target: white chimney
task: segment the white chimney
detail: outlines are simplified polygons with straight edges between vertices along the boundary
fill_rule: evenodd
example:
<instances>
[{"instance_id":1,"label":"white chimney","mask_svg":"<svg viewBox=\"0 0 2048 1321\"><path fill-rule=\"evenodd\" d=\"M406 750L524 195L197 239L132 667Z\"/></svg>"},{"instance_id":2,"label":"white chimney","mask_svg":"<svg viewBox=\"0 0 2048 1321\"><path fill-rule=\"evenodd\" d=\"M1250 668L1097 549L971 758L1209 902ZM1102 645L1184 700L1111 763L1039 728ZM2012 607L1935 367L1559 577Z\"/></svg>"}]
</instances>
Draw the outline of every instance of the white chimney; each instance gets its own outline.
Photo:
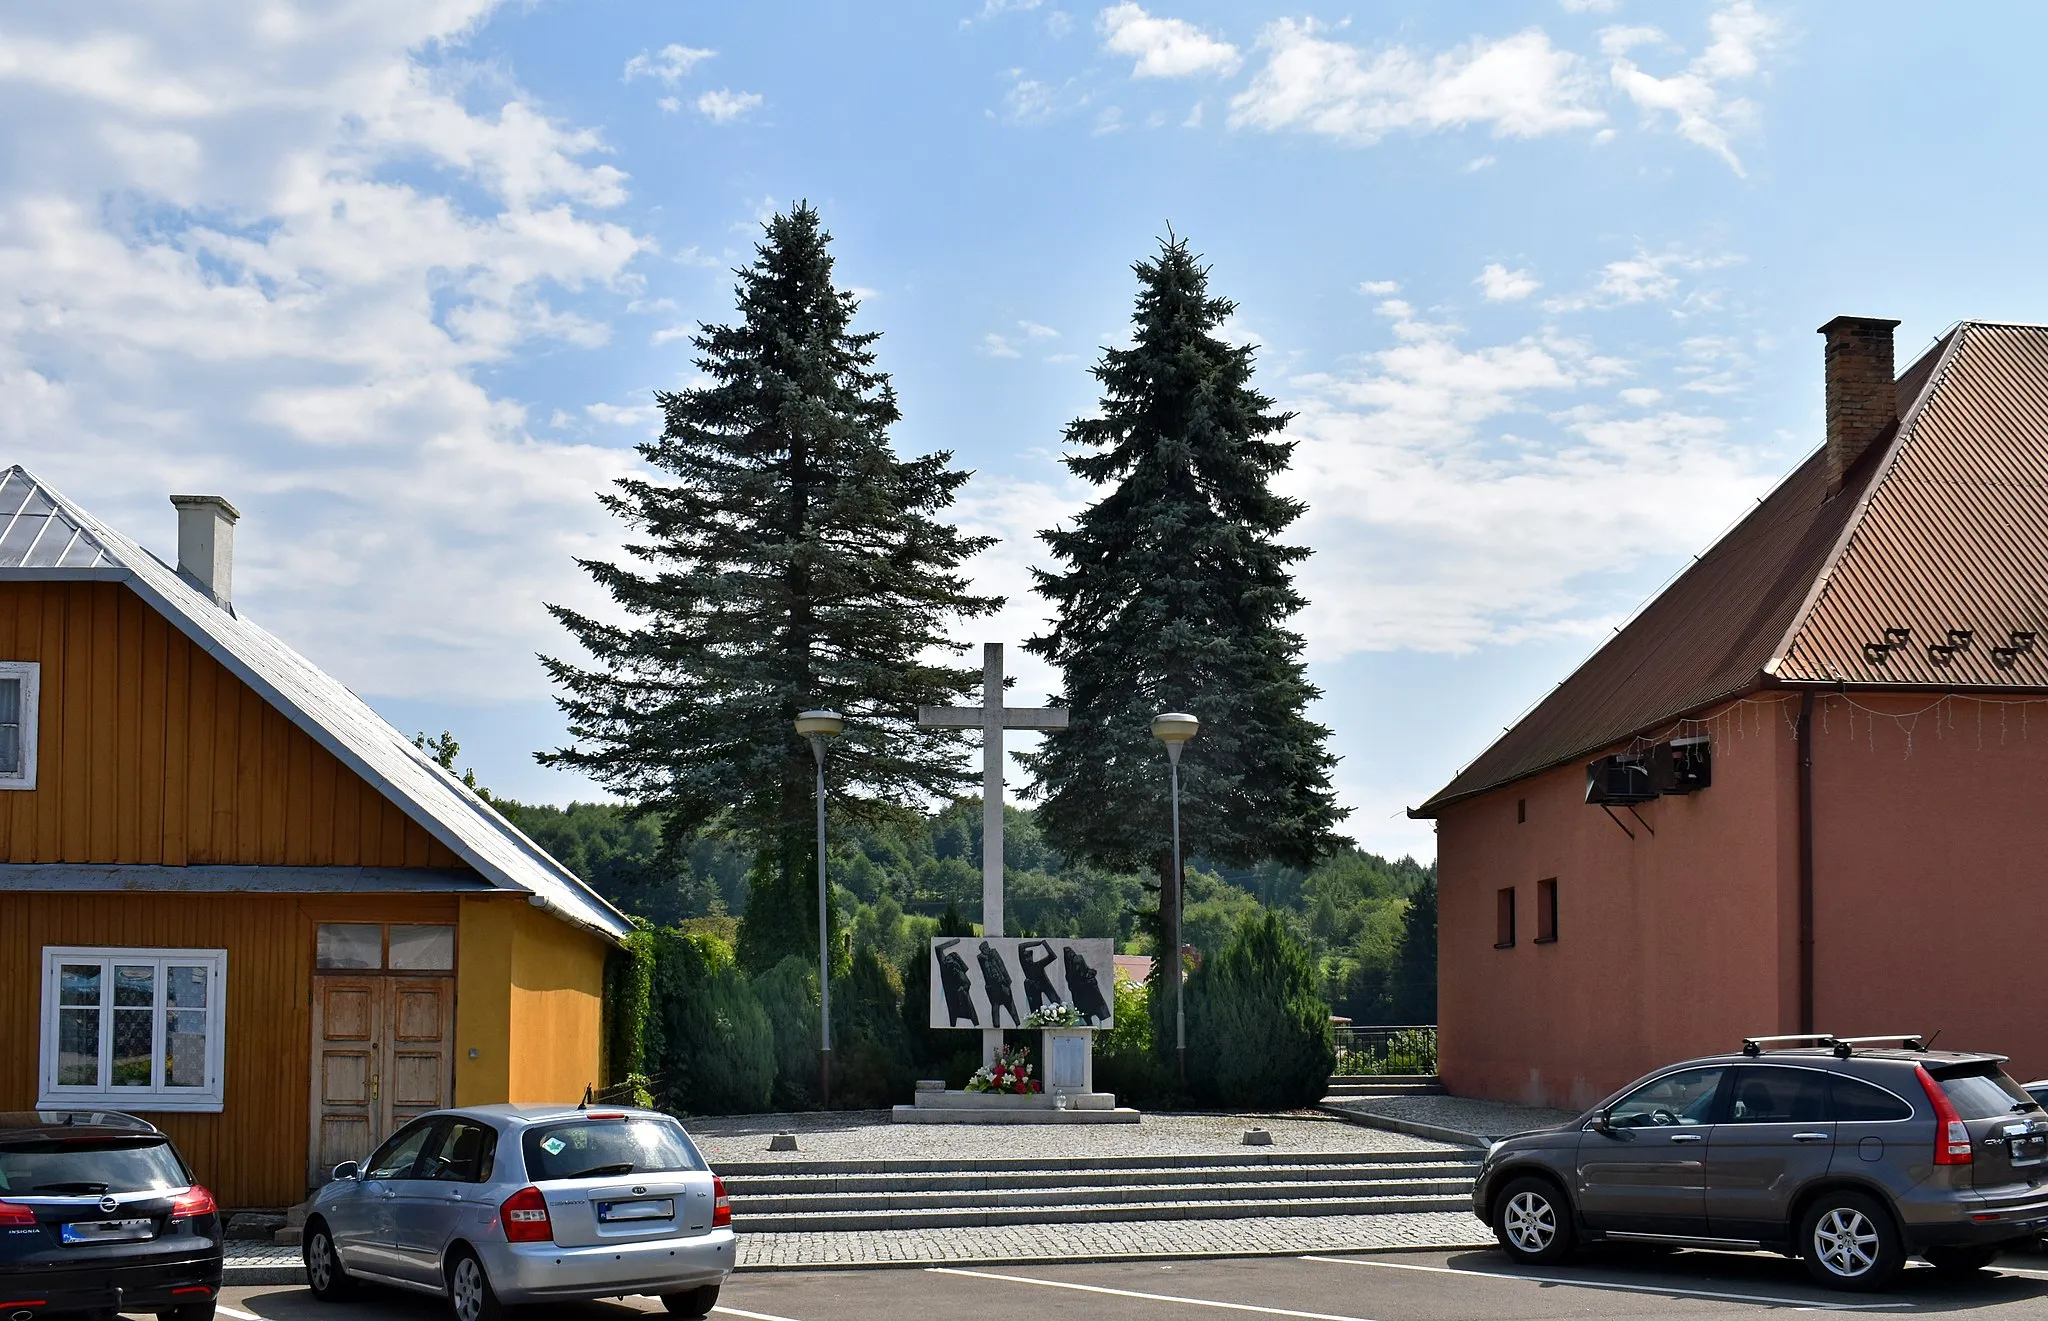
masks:
<instances>
[{"instance_id":1,"label":"white chimney","mask_svg":"<svg viewBox=\"0 0 2048 1321\"><path fill-rule=\"evenodd\" d=\"M241 515L225 498L217 495L173 495L169 498L178 511L178 573L224 607L230 605L233 552L233 527Z\"/></svg>"}]
</instances>

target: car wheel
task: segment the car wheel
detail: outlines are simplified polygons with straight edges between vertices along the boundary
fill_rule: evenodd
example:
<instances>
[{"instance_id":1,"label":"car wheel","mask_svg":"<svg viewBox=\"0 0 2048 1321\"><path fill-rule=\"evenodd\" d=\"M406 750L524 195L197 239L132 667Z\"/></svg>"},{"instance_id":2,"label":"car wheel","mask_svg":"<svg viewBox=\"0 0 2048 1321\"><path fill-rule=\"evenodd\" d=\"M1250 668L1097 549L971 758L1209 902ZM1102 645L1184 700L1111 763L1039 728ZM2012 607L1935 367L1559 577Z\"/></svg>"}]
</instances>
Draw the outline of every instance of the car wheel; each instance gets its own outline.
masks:
<instances>
[{"instance_id":1,"label":"car wheel","mask_svg":"<svg viewBox=\"0 0 2048 1321\"><path fill-rule=\"evenodd\" d=\"M1868 1290L1885 1288L1895 1280L1905 1264L1905 1255L1890 1213L1871 1195L1845 1190L1819 1197L1804 1216L1799 1242L1810 1275L1819 1283L1830 1288Z\"/></svg>"},{"instance_id":2,"label":"car wheel","mask_svg":"<svg viewBox=\"0 0 2048 1321\"><path fill-rule=\"evenodd\" d=\"M708 1285L687 1292L661 1295L661 1301L669 1314L689 1318L707 1317L715 1305L720 1293L720 1286Z\"/></svg>"},{"instance_id":3,"label":"car wheel","mask_svg":"<svg viewBox=\"0 0 2048 1321\"><path fill-rule=\"evenodd\" d=\"M1528 1264L1554 1264L1570 1254L1576 1239L1570 1206L1556 1185L1544 1179L1525 1177L1511 1182L1502 1192L1495 1206L1493 1229L1504 1251L1514 1260Z\"/></svg>"},{"instance_id":4,"label":"car wheel","mask_svg":"<svg viewBox=\"0 0 2048 1321\"><path fill-rule=\"evenodd\" d=\"M505 1310L498 1300L479 1259L471 1252L463 1251L454 1256L447 1270L448 1283L447 1290L452 1310L458 1321L503 1321Z\"/></svg>"},{"instance_id":5,"label":"car wheel","mask_svg":"<svg viewBox=\"0 0 2048 1321\"><path fill-rule=\"evenodd\" d=\"M342 1265L328 1226L322 1221L314 1220L305 1227L302 1252L309 1289L318 1298L324 1301L337 1301L345 1298L352 1292L353 1282Z\"/></svg>"},{"instance_id":6,"label":"car wheel","mask_svg":"<svg viewBox=\"0 0 2048 1321\"><path fill-rule=\"evenodd\" d=\"M204 1302L185 1304L156 1312L158 1321L214 1321L216 1314L216 1304L212 1299Z\"/></svg>"},{"instance_id":7,"label":"car wheel","mask_svg":"<svg viewBox=\"0 0 2048 1321\"><path fill-rule=\"evenodd\" d=\"M1939 1272L1946 1275L1962 1275L1979 1271L1989 1266L1996 1259L2003 1245L1929 1248L1923 1254L1928 1262Z\"/></svg>"}]
</instances>

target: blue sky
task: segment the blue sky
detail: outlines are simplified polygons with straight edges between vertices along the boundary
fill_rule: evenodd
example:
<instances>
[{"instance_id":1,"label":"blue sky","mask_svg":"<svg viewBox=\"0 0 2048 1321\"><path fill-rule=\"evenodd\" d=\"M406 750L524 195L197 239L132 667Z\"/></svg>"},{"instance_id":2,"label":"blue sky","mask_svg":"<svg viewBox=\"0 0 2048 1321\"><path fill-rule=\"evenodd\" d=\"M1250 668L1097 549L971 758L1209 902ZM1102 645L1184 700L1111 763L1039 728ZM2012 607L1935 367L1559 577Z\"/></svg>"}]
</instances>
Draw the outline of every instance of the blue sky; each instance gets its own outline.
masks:
<instances>
[{"instance_id":1,"label":"blue sky","mask_svg":"<svg viewBox=\"0 0 2048 1321\"><path fill-rule=\"evenodd\" d=\"M520 798L561 801L592 788L530 761L562 734L533 652L566 647L542 603L594 604L570 557L608 553L618 538L593 501L653 424L650 391L691 381L683 333L729 314L731 278L766 212L804 197L821 208L903 400L902 451L950 448L973 471L960 518L1005 540L975 570L1011 607L967 636L1021 642L1041 617L1025 579L1042 529L1088 499L1057 464L1061 424L1094 406L1090 362L1125 333L1135 260L1171 225L1212 263L1215 288L1242 304L1229 333L1259 346L1261 386L1299 414L1290 491L1307 500L1304 629L1355 837L1373 849L1431 855L1430 830L1399 813L1428 795L1820 441L1819 324L1838 313L1900 317L1900 366L1953 319L2048 320L2036 58L2048 19L2030 5L1981 6L1950 22L1903 4L1379 3L1368 6L983 0L891 6L608 0L353 0L352 4L16 0L0 18L0 344L0 451L163 552L175 546L169 491L220 490L241 506L237 602L408 728L453 729L483 782ZM1052 678L1017 655L1021 697L1042 697Z\"/></svg>"}]
</instances>

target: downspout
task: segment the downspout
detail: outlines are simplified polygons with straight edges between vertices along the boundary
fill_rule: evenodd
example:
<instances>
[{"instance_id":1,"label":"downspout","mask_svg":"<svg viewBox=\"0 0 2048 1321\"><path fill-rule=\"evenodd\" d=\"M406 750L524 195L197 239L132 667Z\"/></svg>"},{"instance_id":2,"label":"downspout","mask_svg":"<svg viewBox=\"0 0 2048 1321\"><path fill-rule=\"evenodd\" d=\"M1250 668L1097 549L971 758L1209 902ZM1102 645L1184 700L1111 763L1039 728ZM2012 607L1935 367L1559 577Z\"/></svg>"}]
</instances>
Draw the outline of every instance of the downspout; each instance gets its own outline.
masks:
<instances>
[{"instance_id":1,"label":"downspout","mask_svg":"<svg viewBox=\"0 0 2048 1321\"><path fill-rule=\"evenodd\" d=\"M1811 723L1813 696L1810 688L1802 694L1797 730L1798 753L1797 776L1798 890L1798 962L1799 1032L1809 1034L1815 1030L1814 967L1814 860L1812 790L1812 750Z\"/></svg>"}]
</instances>

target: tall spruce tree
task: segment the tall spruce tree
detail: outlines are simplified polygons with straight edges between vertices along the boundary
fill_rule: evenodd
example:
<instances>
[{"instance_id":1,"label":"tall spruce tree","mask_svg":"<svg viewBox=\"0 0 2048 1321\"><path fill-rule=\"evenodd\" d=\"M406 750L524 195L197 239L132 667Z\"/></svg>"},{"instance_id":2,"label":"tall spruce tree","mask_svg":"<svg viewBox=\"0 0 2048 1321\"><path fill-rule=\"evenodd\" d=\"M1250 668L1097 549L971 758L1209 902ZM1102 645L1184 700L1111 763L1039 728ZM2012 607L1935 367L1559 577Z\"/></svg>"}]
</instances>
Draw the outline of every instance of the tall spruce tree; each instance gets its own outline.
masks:
<instances>
[{"instance_id":1,"label":"tall spruce tree","mask_svg":"<svg viewBox=\"0 0 2048 1321\"><path fill-rule=\"evenodd\" d=\"M1025 645L1061 670L1070 721L1028 758L1047 841L1063 852L1107 868L1149 867L1161 878L1160 927L1177 926L1171 862L1167 758L1148 730L1151 717L1164 711L1191 711L1202 723L1181 761L1183 853L1244 867L1270 860L1305 868L1337 843L1333 828L1343 816L1329 784L1328 730L1304 715L1318 691L1305 679L1301 638L1286 623L1302 606L1289 571L1308 551L1277 540L1305 507L1269 489L1294 447L1277 438L1290 419L1252 386L1253 352L1214 333L1236 305L1208 292L1208 270L1170 234L1157 257L1133 266L1140 283L1131 348L1106 350L1093 372L1102 386L1100 416L1076 420L1065 429L1070 471L1092 484L1112 488L1066 527L1041 533L1062 569L1034 571L1038 590L1057 608L1053 629ZM1172 1050L1171 1017L1161 1017L1160 1051ZM1167 986L1177 972L1178 950L1168 950Z\"/></svg>"},{"instance_id":2,"label":"tall spruce tree","mask_svg":"<svg viewBox=\"0 0 2048 1321\"><path fill-rule=\"evenodd\" d=\"M698 833L713 828L746 840L755 856L740 941L741 963L759 972L791 954L817 953L812 751L791 727L798 711L832 707L849 719L829 753L835 821L873 821L896 805L961 791L957 736L916 726L916 707L950 702L979 683L979 671L932 661L950 651L948 624L998 609L1001 599L973 595L959 566L992 540L966 536L940 518L969 474L952 468L950 452L899 460L887 434L900 415L888 376L876 369L876 333L852 330L856 299L833 285L829 240L814 209L802 204L768 221L753 263L737 272L738 323L703 327L692 340L706 384L658 395L666 430L639 452L666 480L624 478L601 501L637 534L625 547L634 564L578 561L634 622L606 623L560 605L549 608L596 661L594 669L543 656L575 743L539 757L541 762L583 771L663 822L665 852L677 856Z\"/></svg>"}]
</instances>

